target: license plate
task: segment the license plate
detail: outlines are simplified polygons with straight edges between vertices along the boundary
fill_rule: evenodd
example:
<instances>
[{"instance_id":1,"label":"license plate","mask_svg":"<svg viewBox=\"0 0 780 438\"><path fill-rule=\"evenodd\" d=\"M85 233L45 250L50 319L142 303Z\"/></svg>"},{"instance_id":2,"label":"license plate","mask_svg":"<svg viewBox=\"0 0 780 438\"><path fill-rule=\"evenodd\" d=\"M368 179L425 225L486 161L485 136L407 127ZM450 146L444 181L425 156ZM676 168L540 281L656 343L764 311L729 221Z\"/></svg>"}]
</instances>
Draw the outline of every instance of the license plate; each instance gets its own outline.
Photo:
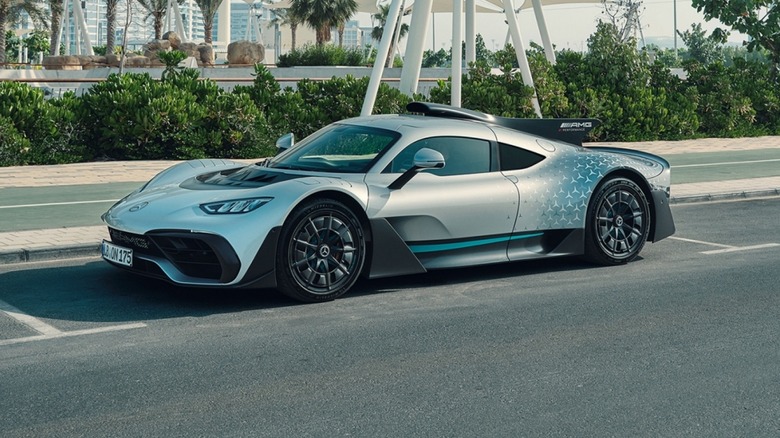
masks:
<instances>
[{"instance_id":1,"label":"license plate","mask_svg":"<svg viewBox=\"0 0 780 438\"><path fill-rule=\"evenodd\" d=\"M102 257L106 260L125 266L132 267L133 259L133 250L115 245L104 240L102 243Z\"/></svg>"}]
</instances>

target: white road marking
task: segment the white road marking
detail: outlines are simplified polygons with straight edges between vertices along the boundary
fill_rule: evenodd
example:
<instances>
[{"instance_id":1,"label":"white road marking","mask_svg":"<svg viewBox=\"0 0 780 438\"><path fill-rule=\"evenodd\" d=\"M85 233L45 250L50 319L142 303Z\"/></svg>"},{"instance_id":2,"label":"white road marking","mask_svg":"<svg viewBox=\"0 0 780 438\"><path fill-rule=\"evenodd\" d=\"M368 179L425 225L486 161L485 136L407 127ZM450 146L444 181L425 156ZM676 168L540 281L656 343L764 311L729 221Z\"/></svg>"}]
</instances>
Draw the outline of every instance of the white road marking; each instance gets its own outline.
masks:
<instances>
[{"instance_id":1,"label":"white road marking","mask_svg":"<svg viewBox=\"0 0 780 438\"><path fill-rule=\"evenodd\" d=\"M130 329L146 327L145 323L133 323L121 325L102 327L64 332L30 315L24 313L17 308L1 300L0 301L0 312L21 323L41 334L39 335L13 339L0 340L0 346L33 341L76 336Z\"/></svg>"},{"instance_id":2,"label":"white road marking","mask_svg":"<svg viewBox=\"0 0 780 438\"><path fill-rule=\"evenodd\" d=\"M37 332L45 336L54 336L62 334L62 331L32 316L25 314L15 307L1 300L0 301L0 312L4 313L13 319L27 326Z\"/></svg>"},{"instance_id":3,"label":"white road marking","mask_svg":"<svg viewBox=\"0 0 780 438\"><path fill-rule=\"evenodd\" d=\"M97 203L101 203L116 202L118 199L108 199L106 200L99 200L81 201L61 202L49 203L31 204L0 206L0 210L1 209L24 208L35 207L58 206L67 205L92 204Z\"/></svg>"},{"instance_id":4,"label":"white road marking","mask_svg":"<svg viewBox=\"0 0 780 438\"><path fill-rule=\"evenodd\" d=\"M55 335L41 335L5 340L0 340L0 346L43 340L77 336L100 333L141 328L148 326L143 323L132 323L129 324L95 328L91 329L78 330L69 332L61 332Z\"/></svg>"},{"instance_id":5,"label":"white road marking","mask_svg":"<svg viewBox=\"0 0 780 438\"><path fill-rule=\"evenodd\" d=\"M705 251L701 253L709 255L729 253L734 252L741 251L745 251L758 249L762 249L776 247L780 246L780 244L774 243L770 243L768 244L756 245L744 247L735 247L717 250Z\"/></svg>"},{"instance_id":6,"label":"white road marking","mask_svg":"<svg viewBox=\"0 0 780 438\"><path fill-rule=\"evenodd\" d=\"M696 240L683 238L672 236L673 237L669 237L669 239L687 242L712 246L724 248L737 248L734 246L715 243L703 241Z\"/></svg>"},{"instance_id":7,"label":"white road marking","mask_svg":"<svg viewBox=\"0 0 780 438\"><path fill-rule=\"evenodd\" d=\"M776 162L780 161L780 159L767 159L765 160L758 160L742 161L728 162L708 163L696 164L682 165L678 165L672 166L676 169L683 168L702 167L706 167L726 165L751 164L759 163Z\"/></svg>"}]
</instances>

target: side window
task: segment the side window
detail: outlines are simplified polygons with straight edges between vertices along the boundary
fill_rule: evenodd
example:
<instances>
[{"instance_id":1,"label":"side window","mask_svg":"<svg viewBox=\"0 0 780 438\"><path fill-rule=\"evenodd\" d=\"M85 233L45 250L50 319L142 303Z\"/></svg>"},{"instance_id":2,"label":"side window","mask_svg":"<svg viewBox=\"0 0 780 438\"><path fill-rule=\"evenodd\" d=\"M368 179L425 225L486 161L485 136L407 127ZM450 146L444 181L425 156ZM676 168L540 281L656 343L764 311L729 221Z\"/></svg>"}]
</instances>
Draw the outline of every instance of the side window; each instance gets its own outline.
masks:
<instances>
[{"instance_id":1,"label":"side window","mask_svg":"<svg viewBox=\"0 0 780 438\"><path fill-rule=\"evenodd\" d=\"M490 143L486 140L458 137L435 137L418 141L410 145L396 156L396 157L384 171L386 173L402 173L412 167L414 154L424 147L438 151L445 157L445 167L441 169L434 169L427 172L442 176L485 173L490 171L491 155Z\"/></svg>"},{"instance_id":2,"label":"side window","mask_svg":"<svg viewBox=\"0 0 780 438\"><path fill-rule=\"evenodd\" d=\"M536 153L517 147L501 143L499 143L499 152L500 170L504 171L509 170L519 170L528 168L535 165L545 159L545 157Z\"/></svg>"}]
</instances>

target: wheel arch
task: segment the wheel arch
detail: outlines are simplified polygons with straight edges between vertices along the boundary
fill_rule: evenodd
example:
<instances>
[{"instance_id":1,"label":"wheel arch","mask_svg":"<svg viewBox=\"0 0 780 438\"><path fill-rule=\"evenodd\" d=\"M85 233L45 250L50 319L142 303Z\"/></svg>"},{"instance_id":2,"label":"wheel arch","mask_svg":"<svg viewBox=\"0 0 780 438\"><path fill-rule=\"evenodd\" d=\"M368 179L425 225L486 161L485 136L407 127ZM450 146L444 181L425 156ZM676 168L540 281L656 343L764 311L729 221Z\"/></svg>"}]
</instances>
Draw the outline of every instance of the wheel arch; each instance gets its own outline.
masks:
<instances>
[{"instance_id":1,"label":"wheel arch","mask_svg":"<svg viewBox=\"0 0 780 438\"><path fill-rule=\"evenodd\" d=\"M648 235L648 240L651 241L654 239L656 226L656 208L654 199L652 195L652 190L649 184L643 175L635 170L628 168L619 168L607 173L594 189L593 193L596 193L601 186L607 181L616 177L623 177L633 182L639 186L645 196L649 206L651 219L650 228Z\"/></svg>"}]
</instances>

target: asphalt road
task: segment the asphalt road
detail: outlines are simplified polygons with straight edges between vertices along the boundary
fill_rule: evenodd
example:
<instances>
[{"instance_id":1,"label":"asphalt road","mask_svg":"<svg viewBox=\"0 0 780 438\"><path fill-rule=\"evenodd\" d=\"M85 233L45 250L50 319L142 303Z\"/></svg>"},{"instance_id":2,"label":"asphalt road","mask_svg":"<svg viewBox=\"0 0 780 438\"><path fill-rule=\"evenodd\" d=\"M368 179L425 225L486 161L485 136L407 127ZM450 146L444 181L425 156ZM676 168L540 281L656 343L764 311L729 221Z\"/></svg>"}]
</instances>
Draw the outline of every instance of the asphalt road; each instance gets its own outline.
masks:
<instances>
[{"instance_id":1,"label":"asphalt road","mask_svg":"<svg viewBox=\"0 0 780 438\"><path fill-rule=\"evenodd\" d=\"M641 259L626 266L599 268L570 259L443 271L418 276L361 282L353 294L331 303L301 306L271 293L180 289L125 274L94 259L0 267L0 377L0 437L137 436L468 436L780 436L780 275L777 266L780 245L780 198L719 203L675 205L676 238L645 246ZM39 336L19 319L50 334Z\"/></svg>"}]
</instances>

